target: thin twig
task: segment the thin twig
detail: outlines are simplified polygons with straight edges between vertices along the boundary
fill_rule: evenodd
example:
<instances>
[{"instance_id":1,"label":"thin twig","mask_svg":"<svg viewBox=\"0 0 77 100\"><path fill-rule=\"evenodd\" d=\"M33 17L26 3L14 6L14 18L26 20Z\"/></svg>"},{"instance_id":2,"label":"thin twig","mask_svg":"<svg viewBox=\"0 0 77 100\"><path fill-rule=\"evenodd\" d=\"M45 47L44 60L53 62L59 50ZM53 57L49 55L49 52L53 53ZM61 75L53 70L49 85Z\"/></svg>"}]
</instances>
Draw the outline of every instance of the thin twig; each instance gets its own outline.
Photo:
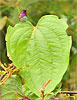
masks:
<instances>
[{"instance_id":1,"label":"thin twig","mask_svg":"<svg viewBox=\"0 0 77 100\"><path fill-rule=\"evenodd\" d=\"M0 60L0 65L5 71L6 69L6 68L1 62Z\"/></svg>"},{"instance_id":2,"label":"thin twig","mask_svg":"<svg viewBox=\"0 0 77 100\"><path fill-rule=\"evenodd\" d=\"M8 2L4 0L0 0L0 3L6 5L8 5L19 6L20 2Z\"/></svg>"},{"instance_id":3,"label":"thin twig","mask_svg":"<svg viewBox=\"0 0 77 100\"><path fill-rule=\"evenodd\" d=\"M10 3L4 0L0 0L0 3L7 5L13 5L13 3Z\"/></svg>"},{"instance_id":4,"label":"thin twig","mask_svg":"<svg viewBox=\"0 0 77 100\"><path fill-rule=\"evenodd\" d=\"M22 100L26 99L31 100L29 97L25 96L26 97L22 98Z\"/></svg>"},{"instance_id":5,"label":"thin twig","mask_svg":"<svg viewBox=\"0 0 77 100\"><path fill-rule=\"evenodd\" d=\"M58 93L60 94L77 94L77 91L62 91L60 92Z\"/></svg>"}]
</instances>

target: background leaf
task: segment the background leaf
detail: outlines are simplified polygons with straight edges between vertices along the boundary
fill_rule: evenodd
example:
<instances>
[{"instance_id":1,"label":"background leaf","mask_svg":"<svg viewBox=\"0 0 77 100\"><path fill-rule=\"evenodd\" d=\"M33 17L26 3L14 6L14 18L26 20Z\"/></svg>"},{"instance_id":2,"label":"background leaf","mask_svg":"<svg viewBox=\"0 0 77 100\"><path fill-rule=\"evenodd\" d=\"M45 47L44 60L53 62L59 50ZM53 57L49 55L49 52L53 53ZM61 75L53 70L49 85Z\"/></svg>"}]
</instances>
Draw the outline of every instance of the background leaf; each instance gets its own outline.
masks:
<instances>
[{"instance_id":1,"label":"background leaf","mask_svg":"<svg viewBox=\"0 0 77 100\"><path fill-rule=\"evenodd\" d=\"M12 75L6 82L5 84L1 86L1 96L2 100L6 100L4 99L9 100L17 100L16 94L15 93L19 94L18 93L21 95L22 94L20 90L22 90L22 86L21 81L19 77L15 75Z\"/></svg>"},{"instance_id":2,"label":"background leaf","mask_svg":"<svg viewBox=\"0 0 77 100\"><path fill-rule=\"evenodd\" d=\"M0 18L0 30L2 30L6 23L7 17L6 15L5 18L4 16L1 20Z\"/></svg>"}]
</instances>

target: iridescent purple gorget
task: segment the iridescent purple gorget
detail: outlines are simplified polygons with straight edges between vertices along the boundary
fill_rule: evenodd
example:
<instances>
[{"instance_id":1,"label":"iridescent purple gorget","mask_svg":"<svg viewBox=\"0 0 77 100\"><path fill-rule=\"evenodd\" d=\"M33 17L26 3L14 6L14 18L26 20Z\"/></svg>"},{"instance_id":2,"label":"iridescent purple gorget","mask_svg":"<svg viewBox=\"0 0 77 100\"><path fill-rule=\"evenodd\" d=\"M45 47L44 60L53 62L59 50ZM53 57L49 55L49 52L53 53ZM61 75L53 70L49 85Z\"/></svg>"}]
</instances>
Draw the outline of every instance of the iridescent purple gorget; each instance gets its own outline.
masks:
<instances>
[{"instance_id":1,"label":"iridescent purple gorget","mask_svg":"<svg viewBox=\"0 0 77 100\"><path fill-rule=\"evenodd\" d=\"M25 16L27 16L27 14L26 10L23 10L19 16L19 18L21 18Z\"/></svg>"}]
</instances>

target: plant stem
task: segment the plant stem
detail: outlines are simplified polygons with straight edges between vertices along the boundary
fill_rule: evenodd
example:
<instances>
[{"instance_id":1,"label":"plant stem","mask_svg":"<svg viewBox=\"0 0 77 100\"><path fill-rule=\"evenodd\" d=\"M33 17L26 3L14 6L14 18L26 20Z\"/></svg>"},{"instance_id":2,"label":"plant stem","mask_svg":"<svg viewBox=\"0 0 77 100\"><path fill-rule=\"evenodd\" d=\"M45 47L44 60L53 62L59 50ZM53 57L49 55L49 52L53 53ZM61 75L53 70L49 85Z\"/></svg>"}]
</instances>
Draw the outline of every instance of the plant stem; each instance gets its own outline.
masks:
<instances>
[{"instance_id":1,"label":"plant stem","mask_svg":"<svg viewBox=\"0 0 77 100\"><path fill-rule=\"evenodd\" d=\"M1 86L0 88L0 100L1 100Z\"/></svg>"},{"instance_id":2,"label":"plant stem","mask_svg":"<svg viewBox=\"0 0 77 100\"><path fill-rule=\"evenodd\" d=\"M1 0L0 3L1 3L5 5L13 5L13 4L8 2L4 0Z\"/></svg>"},{"instance_id":3,"label":"plant stem","mask_svg":"<svg viewBox=\"0 0 77 100\"><path fill-rule=\"evenodd\" d=\"M58 93L61 94L61 93L64 94L77 94L77 91L62 91Z\"/></svg>"},{"instance_id":4,"label":"plant stem","mask_svg":"<svg viewBox=\"0 0 77 100\"><path fill-rule=\"evenodd\" d=\"M41 100L44 100L44 98L43 96Z\"/></svg>"},{"instance_id":5,"label":"plant stem","mask_svg":"<svg viewBox=\"0 0 77 100\"><path fill-rule=\"evenodd\" d=\"M18 6L16 6L18 12L20 15L20 10Z\"/></svg>"},{"instance_id":6,"label":"plant stem","mask_svg":"<svg viewBox=\"0 0 77 100\"><path fill-rule=\"evenodd\" d=\"M29 97L25 96L22 100L26 99L31 100Z\"/></svg>"}]
</instances>

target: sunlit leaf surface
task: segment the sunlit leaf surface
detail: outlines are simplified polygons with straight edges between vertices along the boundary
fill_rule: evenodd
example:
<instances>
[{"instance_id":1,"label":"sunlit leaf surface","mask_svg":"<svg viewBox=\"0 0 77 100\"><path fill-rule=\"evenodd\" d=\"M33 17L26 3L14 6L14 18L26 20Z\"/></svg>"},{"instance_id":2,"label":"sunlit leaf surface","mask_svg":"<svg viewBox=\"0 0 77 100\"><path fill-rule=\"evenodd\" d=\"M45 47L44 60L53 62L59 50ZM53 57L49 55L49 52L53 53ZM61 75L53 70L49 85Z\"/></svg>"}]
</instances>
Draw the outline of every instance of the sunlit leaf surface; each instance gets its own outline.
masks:
<instances>
[{"instance_id":1,"label":"sunlit leaf surface","mask_svg":"<svg viewBox=\"0 0 77 100\"><path fill-rule=\"evenodd\" d=\"M58 17L53 15L47 15L45 16L44 16L38 21L37 26L34 27L29 21L25 22L19 22L21 23L14 25L16 26L12 28L10 27L9 26L6 38L7 44L7 51L9 54L15 66L19 68L19 67L23 67L27 65L31 66L26 68L22 70L21 71L21 75L24 79L29 88L37 95L40 97L40 88L42 87L43 83L49 80L51 80L51 81L47 86L45 90L45 93L47 93L54 90L54 89L61 80L67 68L69 61L69 56L71 44L71 37L66 35L66 30L68 26L62 19L58 19Z\"/></svg>"}]
</instances>

